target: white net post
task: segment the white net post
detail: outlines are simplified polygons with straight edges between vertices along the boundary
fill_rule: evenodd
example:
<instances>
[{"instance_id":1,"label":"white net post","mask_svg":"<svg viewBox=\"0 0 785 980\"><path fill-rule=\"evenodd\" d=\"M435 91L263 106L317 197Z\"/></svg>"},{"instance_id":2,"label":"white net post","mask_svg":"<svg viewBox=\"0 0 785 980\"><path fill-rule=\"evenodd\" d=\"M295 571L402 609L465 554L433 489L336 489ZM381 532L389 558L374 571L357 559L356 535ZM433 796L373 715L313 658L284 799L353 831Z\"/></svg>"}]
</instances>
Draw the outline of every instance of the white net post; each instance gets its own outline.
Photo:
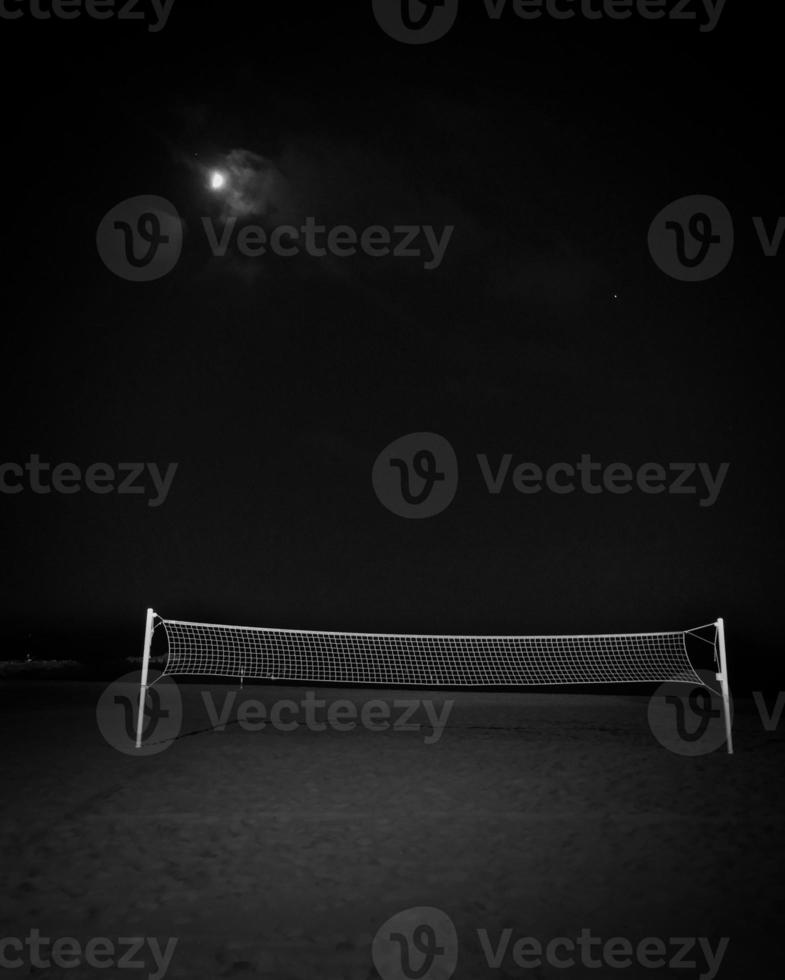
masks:
<instances>
[{"instance_id":1,"label":"white net post","mask_svg":"<svg viewBox=\"0 0 785 980\"><path fill-rule=\"evenodd\" d=\"M145 711L145 705L148 682L150 655L153 631L153 622L155 615L153 609L148 608L147 612L145 634L142 671L139 696L139 701L136 736L136 749L141 748Z\"/></svg>"},{"instance_id":2,"label":"white net post","mask_svg":"<svg viewBox=\"0 0 785 980\"><path fill-rule=\"evenodd\" d=\"M732 723L731 718L725 635L724 620L721 616L716 622L719 670L715 677L721 683L722 700L726 734L727 754L733 754Z\"/></svg>"}]
</instances>

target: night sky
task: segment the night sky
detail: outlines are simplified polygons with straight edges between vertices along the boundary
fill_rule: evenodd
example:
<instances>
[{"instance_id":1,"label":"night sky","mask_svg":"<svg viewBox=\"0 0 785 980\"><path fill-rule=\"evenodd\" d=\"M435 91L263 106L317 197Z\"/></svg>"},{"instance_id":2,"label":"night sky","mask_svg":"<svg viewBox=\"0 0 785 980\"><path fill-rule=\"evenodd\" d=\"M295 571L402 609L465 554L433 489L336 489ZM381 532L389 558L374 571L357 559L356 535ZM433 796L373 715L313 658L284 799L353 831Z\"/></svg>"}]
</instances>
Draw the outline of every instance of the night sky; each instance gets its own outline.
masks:
<instances>
[{"instance_id":1,"label":"night sky","mask_svg":"<svg viewBox=\"0 0 785 980\"><path fill-rule=\"evenodd\" d=\"M14 657L32 643L36 655L140 653L145 607L169 617L266 626L413 632L577 632L669 630L727 617L732 672L752 682L775 671L782 649L781 295L784 257L765 256L752 221L760 215L772 231L782 210L780 30L768 11L730 0L711 33L690 22L517 20L511 10L494 22L480 1L462 0L456 25L437 43L406 46L383 33L368 3L204 3L176 0L165 28L152 33L144 23L82 19L0 21L3 122L3 463L47 462L179 464L168 498L156 508L142 495L1 493L3 633ZM239 161L251 171L248 221L268 227L313 216L327 226L454 225L443 263L429 272L418 258L213 256L201 220L225 221L228 202L208 187L209 174ZM696 496L487 493L476 456L497 462L507 452L518 462L575 463L585 452L601 463L729 462L731 467L716 504L701 508ZM461 478L453 505L432 519L405 520L381 506L371 482L373 461L392 440L414 432L436 432L452 443ZM708 282L679 282L659 269L646 245L650 223L669 202L695 193L715 196L734 216L736 247L727 268ZM99 255L95 234L106 212L137 194L166 197L184 220L183 255L169 275L141 284L115 276Z\"/></svg>"}]
</instances>

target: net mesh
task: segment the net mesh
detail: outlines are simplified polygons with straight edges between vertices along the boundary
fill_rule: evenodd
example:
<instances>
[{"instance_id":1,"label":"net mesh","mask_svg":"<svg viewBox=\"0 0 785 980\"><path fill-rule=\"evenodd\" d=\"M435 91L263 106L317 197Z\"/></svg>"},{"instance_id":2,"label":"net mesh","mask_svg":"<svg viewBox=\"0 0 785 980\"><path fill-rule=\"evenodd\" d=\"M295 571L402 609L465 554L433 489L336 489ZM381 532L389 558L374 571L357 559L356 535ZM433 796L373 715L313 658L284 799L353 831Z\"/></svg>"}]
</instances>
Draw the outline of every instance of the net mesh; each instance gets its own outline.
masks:
<instances>
[{"instance_id":1,"label":"net mesh","mask_svg":"<svg viewBox=\"0 0 785 980\"><path fill-rule=\"evenodd\" d=\"M532 686L679 681L703 685L687 655L686 631L628 634L541 636L479 636L379 634L290 630L216 625L162 619L168 640L169 653L163 673L350 685L463 687Z\"/></svg>"}]
</instances>

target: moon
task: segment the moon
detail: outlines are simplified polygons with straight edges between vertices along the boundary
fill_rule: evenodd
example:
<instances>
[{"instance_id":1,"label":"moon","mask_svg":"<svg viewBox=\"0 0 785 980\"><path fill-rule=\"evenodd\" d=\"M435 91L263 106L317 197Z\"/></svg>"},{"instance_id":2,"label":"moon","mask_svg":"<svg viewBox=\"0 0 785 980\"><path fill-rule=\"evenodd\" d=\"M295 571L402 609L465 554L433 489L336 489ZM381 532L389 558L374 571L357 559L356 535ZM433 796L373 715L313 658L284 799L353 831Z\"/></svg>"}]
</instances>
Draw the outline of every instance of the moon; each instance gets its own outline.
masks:
<instances>
[{"instance_id":1,"label":"moon","mask_svg":"<svg viewBox=\"0 0 785 980\"><path fill-rule=\"evenodd\" d=\"M214 190L221 190L226 186L227 180L225 174L216 170L211 173L210 178L210 187Z\"/></svg>"}]
</instances>

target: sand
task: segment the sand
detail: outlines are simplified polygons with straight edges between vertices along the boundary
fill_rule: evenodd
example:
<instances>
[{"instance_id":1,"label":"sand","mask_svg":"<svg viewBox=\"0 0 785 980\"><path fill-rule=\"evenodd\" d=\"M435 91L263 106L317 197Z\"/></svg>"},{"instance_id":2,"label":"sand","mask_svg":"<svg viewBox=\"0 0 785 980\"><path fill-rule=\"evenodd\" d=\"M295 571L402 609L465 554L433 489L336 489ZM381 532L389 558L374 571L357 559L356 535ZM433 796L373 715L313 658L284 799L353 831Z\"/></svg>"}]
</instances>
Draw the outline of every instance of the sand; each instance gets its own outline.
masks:
<instances>
[{"instance_id":1,"label":"sand","mask_svg":"<svg viewBox=\"0 0 785 980\"><path fill-rule=\"evenodd\" d=\"M508 954L496 970L482 957L481 929L495 942L507 927L513 937L577 937L582 928L601 938L696 937L730 940L718 977L779 977L783 855L783 739L764 730L751 702L737 704L737 753L685 758L664 750L648 730L645 697L424 693L431 700L457 699L442 738L427 745L426 732L314 731L245 731L237 724L209 732L199 685L181 685L185 705L181 736L158 755L137 757L111 747L98 730L95 707L104 684L7 681L1 686L2 888L0 937L26 937L33 927L50 937L139 937L178 938L167 977L250 977L366 980L377 975L371 956L372 937L387 919L408 907L433 906L448 914L459 935L457 978L701 977L700 955L694 969L520 967ZM152 960L139 970L99 971L87 966L8 971L8 976L150 976ZM305 689L244 688L239 700L302 698ZM358 705L371 698L416 698L417 692L350 692ZM230 688L216 685L209 690L219 702ZM346 698L347 691L320 691L327 698Z\"/></svg>"}]
</instances>

